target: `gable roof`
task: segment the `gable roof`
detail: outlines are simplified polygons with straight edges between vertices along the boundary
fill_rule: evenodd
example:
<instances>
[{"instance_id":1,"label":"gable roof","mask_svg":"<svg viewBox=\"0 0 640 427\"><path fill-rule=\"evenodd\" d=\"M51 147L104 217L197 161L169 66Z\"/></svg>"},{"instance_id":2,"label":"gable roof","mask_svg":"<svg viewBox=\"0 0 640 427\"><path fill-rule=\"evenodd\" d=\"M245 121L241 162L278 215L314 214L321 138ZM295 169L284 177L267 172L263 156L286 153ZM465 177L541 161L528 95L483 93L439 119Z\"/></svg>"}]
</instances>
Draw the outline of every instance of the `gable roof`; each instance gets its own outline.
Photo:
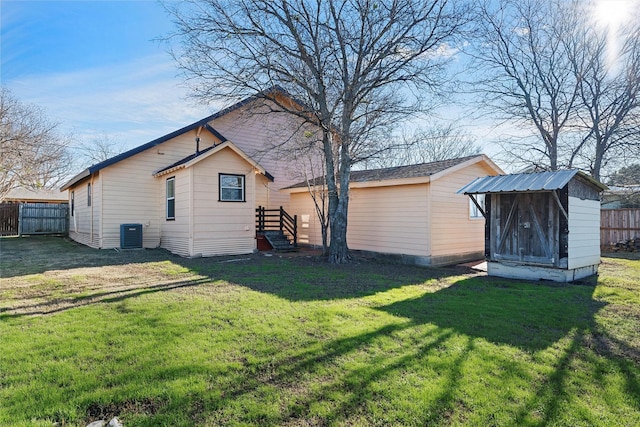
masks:
<instances>
[{"instance_id":1,"label":"gable roof","mask_svg":"<svg viewBox=\"0 0 640 427\"><path fill-rule=\"evenodd\" d=\"M438 177L442 174L452 171L458 167L463 167L481 161L486 161L497 173L502 173L502 170L485 155L482 154L453 159L410 165L368 170L352 171L350 177L350 184L362 184L358 186L366 186L367 183L378 183L382 181L409 180L415 180L420 182L424 182L432 180ZM285 188L286 189L292 189L307 188L307 182L303 181ZM322 185L324 181L324 177L319 177L312 180L311 185Z\"/></svg>"},{"instance_id":2,"label":"gable roof","mask_svg":"<svg viewBox=\"0 0 640 427\"><path fill-rule=\"evenodd\" d=\"M568 170L550 171L534 173L525 173L506 175L480 177L471 182L459 190L457 194L477 194L546 191L558 190L565 187L572 178L578 176L595 187L600 191L604 190L608 187L584 173L578 170Z\"/></svg>"},{"instance_id":3,"label":"gable roof","mask_svg":"<svg viewBox=\"0 0 640 427\"><path fill-rule=\"evenodd\" d=\"M222 142L228 141L227 139L212 127L209 122L232 112L256 100L275 94L281 94L291 99L292 101L302 105L299 101L290 96L284 89L279 86L274 86L257 94L244 99L211 115L175 131L106 160L89 167L69 180L60 190L63 191L93 174L98 171L163 143L169 140L200 127L202 127L212 134Z\"/></svg>"},{"instance_id":4,"label":"gable roof","mask_svg":"<svg viewBox=\"0 0 640 427\"><path fill-rule=\"evenodd\" d=\"M187 168L225 149L230 149L250 164L257 170L273 182L273 176L266 171L266 170L234 144L228 140L224 142L207 148L197 153L188 156L175 163L153 173L153 175L157 177L170 173L179 169Z\"/></svg>"}]
</instances>

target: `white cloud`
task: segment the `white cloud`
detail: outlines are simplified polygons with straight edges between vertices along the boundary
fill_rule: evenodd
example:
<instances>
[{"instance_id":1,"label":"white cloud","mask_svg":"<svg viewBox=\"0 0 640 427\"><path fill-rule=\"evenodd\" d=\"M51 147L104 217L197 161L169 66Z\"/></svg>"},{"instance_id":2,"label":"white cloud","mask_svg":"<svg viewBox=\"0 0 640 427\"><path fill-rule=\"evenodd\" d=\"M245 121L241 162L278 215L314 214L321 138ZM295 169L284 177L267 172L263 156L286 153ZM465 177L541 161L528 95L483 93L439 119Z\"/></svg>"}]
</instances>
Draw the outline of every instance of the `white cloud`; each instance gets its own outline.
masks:
<instances>
[{"instance_id":1,"label":"white cloud","mask_svg":"<svg viewBox=\"0 0 640 427\"><path fill-rule=\"evenodd\" d=\"M46 108L48 117L61 122L64 128L72 132L77 139L88 140L100 134L108 134L123 142L127 148L131 148L187 125L210 114L219 108L202 105L197 106L191 101L186 101L187 90L180 85L180 79L175 76L176 68L167 55L156 55L137 59L130 62L64 73L33 75L13 80L5 83L20 100Z\"/></svg>"}]
</instances>

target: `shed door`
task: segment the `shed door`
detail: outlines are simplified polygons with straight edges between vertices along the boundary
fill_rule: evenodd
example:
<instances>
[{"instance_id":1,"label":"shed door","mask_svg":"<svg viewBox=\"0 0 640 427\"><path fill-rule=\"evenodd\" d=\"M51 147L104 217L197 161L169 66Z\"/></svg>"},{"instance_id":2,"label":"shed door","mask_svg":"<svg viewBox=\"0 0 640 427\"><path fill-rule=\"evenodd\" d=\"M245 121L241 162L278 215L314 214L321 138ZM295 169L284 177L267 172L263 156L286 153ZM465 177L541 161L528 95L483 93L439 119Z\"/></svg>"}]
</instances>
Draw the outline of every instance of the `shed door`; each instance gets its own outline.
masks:
<instances>
[{"instance_id":1,"label":"shed door","mask_svg":"<svg viewBox=\"0 0 640 427\"><path fill-rule=\"evenodd\" d=\"M557 260L557 209L550 193L526 193L500 194L495 208L492 212L492 221L495 225L492 230L491 246L493 259L513 260L537 264L555 264Z\"/></svg>"}]
</instances>

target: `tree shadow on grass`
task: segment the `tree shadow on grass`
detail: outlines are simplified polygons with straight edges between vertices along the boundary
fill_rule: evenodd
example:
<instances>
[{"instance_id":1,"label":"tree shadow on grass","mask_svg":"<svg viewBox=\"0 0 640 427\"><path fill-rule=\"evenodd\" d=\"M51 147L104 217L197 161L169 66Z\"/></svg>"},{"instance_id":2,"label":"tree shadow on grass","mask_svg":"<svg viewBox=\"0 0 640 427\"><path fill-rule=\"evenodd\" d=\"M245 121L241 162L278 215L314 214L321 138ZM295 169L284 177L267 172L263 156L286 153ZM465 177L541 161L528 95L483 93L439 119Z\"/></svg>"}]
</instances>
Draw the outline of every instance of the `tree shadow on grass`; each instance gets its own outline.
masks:
<instances>
[{"instance_id":1,"label":"tree shadow on grass","mask_svg":"<svg viewBox=\"0 0 640 427\"><path fill-rule=\"evenodd\" d=\"M97 267L159 261L170 259L179 259L179 257L161 249L110 250L94 249L61 236L26 236L22 237L0 237L0 278L9 278L26 275L39 274L53 270L67 270L75 268Z\"/></svg>"},{"instance_id":2,"label":"tree shadow on grass","mask_svg":"<svg viewBox=\"0 0 640 427\"><path fill-rule=\"evenodd\" d=\"M51 271L93 267L120 266L168 261L186 269L190 272L213 281L221 280L257 291L272 294L293 301L316 301L346 298L356 298L411 284L420 284L430 279L438 279L452 275L467 274L471 271L465 268L449 268L429 269L361 259L347 265L331 265L321 256L291 257L275 255L269 257L259 254L202 258L183 258L161 249L150 249L123 251L93 249L65 238L45 236L30 236L22 238L0 238L0 277L9 279ZM172 287L160 284L157 289ZM46 294L35 296L46 298Z\"/></svg>"},{"instance_id":3,"label":"tree shadow on grass","mask_svg":"<svg viewBox=\"0 0 640 427\"><path fill-rule=\"evenodd\" d=\"M126 287L121 289L109 291L97 291L87 295L73 295L61 297L50 297L45 300L19 304L4 308L0 307L0 319L16 318L26 316L50 315L71 309L99 303L113 303L145 295L201 285L211 282L206 278L198 278L190 280L182 280L137 287Z\"/></svg>"},{"instance_id":4,"label":"tree shadow on grass","mask_svg":"<svg viewBox=\"0 0 640 427\"><path fill-rule=\"evenodd\" d=\"M456 275L472 274L472 270L463 267L431 268L404 265L361 259L349 264L337 265L329 264L326 259L318 256L294 258L265 257L261 255L257 255L244 262L215 262L204 263L199 260L187 259L181 260L179 264L198 274L207 276L214 280L222 280L248 288L255 291L275 295L293 302L302 301L320 301L363 297L409 285L423 284L432 278L437 280Z\"/></svg>"},{"instance_id":5,"label":"tree shadow on grass","mask_svg":"<svg viewBox=\"0 0 640 427\"><path fill-rule=\"evenodd\" d=\"M594 283L587 285L505 280L485 276L463 279L449 287L417 298L398 302L378 308L394 315L408 318L419 324L428 323L463 334L472 340L481 339L499 345L509 345L533 354L556 345L559 354L551 372L539 384L531 384L534 390L514 418L513 423L544 426L562 420L564 406L575 399L570 383L576 369L583 370L603 389L611 386L602 374L609 368L623 373L625 395L640 407L640 354L638 350L610 336L595 320L595 315L608 304L593 299ZM604 357L606 361L598 360L597 356Z\"/></svg>"},{"instance_id":6,"label":"tree shadow on grass","mask_svg":"<svg viewBox=\"0 0 640 427\"><path fill-rule=\"evenodd\" d=\"M585 286L551 284L543 282L532 283L522 281L497 279L493 277L484 276L463 279L446 288L433 293L427 293L416 299L404 300L378 308L394 315L411 319L417 323L432 323L440 327L453 329L468 336L482 338L493 343L511 345L527 351L534 351L547 348L576 328L581 329L587 328L593 324L593 317L605 304L592 299L593 287Z\"/></svg>"}]
</instances>

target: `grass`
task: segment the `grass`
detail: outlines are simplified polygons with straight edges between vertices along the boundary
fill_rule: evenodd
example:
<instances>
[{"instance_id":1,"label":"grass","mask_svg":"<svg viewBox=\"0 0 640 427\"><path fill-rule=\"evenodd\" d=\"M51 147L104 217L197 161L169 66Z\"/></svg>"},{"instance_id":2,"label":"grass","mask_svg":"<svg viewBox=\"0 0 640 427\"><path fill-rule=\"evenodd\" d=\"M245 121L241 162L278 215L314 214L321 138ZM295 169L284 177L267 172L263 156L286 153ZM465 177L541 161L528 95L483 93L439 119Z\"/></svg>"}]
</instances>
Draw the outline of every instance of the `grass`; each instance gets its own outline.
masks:
<instances>
[{"instance_id":1,"label":"grass","mask_svg":"<svg viewBox=\"0 0 640 427\"><path fill-rule=\"evenodd\" d=\"M315 257L250 256L185 260L160 250L122 252L93 250L59 238L0 238L0 426L85 426L88 422L117 415L126 426L259 425L365 425L567 425L635 426L640 422L640 260L604 257L599 279L568 285L489 278L463 269L425 269L361 261L348 266L330 266Z\"/></svg>"}]
</instances>

